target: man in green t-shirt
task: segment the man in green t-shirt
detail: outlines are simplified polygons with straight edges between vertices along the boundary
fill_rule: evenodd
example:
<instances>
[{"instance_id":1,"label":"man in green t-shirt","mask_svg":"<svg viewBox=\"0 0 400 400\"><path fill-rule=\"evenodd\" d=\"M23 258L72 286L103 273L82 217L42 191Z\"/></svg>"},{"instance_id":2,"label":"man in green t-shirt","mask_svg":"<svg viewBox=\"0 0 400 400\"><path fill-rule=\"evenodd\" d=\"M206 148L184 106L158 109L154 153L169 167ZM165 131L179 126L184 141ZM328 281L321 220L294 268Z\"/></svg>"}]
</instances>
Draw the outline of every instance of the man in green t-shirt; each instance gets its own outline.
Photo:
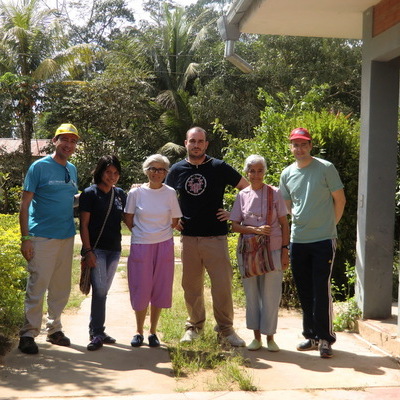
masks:
<instances>
[{"instance_id":1,"label":"man in green t-shirt","mask_svg":"<svg viewBox=\"0 0 400 400\"><path fill-rule=\"evenodd\" d=\"M297 345L297 350L302 351L319 349L321 358L329 358L333 355L331 346L336 340L332 320L332 299L330 289L330 282L336 247L336 241L337 235L336 226L342 217L346 200L341 180L337 171L333 164L325 160L311 156L312 140L310 133L305 128L296 128L291 133L289 138L291 151L296 161L282 171L280 182L280 189L286 202L288 211L292 216L290 255L292 270L303 312L303 335L306 340Z\"/></svg>"}]
</instances>

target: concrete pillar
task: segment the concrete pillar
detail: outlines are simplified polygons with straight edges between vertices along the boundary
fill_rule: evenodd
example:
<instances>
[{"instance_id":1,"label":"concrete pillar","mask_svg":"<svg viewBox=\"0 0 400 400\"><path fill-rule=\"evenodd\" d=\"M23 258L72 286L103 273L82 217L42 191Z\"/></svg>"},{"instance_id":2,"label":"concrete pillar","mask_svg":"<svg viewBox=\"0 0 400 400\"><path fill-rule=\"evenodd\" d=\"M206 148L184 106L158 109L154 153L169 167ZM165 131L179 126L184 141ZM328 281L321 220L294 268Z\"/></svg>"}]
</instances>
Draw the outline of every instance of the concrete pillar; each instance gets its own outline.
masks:
<instances>
[{"instance_id":1,"label":"concrete pillar","mask_svg":"<svg viewBox=\"0 0 400 400\"><path fill-rule=\"evenodd\" d=\"M391 316L394 240L395 185L396 179L397 153L397 136L399 85L399 65L397 59L393 59L383 61L374 55L380 52L378 47L379 42L372 38L372 15L367 13L364 16L364 36L362 86L360 155L358 220L357 225L357 255L356 268L357 274L356 297L364 318L381 319L387 318Z\"/></svg>"}]
</instances>

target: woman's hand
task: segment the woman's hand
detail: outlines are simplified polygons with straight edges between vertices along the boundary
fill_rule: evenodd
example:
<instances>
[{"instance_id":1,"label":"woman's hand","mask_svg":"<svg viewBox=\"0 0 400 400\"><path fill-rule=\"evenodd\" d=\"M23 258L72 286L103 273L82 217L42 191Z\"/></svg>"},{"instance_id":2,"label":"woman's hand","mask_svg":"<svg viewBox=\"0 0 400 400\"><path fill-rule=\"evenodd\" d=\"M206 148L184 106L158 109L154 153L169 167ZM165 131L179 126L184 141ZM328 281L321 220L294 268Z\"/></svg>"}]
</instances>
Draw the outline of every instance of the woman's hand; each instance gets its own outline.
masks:
<instances>
[{"instance_id":1,"label":"woman's hand","mask_svg":"<svg viewBox=\"0 0 400 400\"><path fill-rule=\"evenodd\" d=\"M175 226L172 226L172 227L180 232L183 230L183 222L181 218L180 218Z\"/></svg>"},{"instance_id":2,"label":"woman's hand","mask_svg":"<svg viewBox=\"0 0 400 400\"><path fill-rule=\"evenodd\" d=\"M289 266L289 253L288 249L284 248L282 248L281 255L281 267L283 271L287 270Z\"/></svg>"},{"instance_id":3,"label":"woman's hand","mask_svg":"<svg viewBox=\"0 0 400 400\"><path fill-rule=\"evenodd\" d=\"M264 235L268 236L271 235L271 226L267 225L261 225L263 226L255 227L254 226L255 232L256 234L260 235Z\"/></svg>"},{"instance_id":4,"label":"woman's hand","mask_svg":"<svg viewBox=\"0 0 400 400\"><path fill-rule=\"evenodd\" d=\"M95 268L96 266L96 257L93 251L90 251L86 253L84 257L85 257L86 265L91 268Z\"/></svg>"}]
</instances>

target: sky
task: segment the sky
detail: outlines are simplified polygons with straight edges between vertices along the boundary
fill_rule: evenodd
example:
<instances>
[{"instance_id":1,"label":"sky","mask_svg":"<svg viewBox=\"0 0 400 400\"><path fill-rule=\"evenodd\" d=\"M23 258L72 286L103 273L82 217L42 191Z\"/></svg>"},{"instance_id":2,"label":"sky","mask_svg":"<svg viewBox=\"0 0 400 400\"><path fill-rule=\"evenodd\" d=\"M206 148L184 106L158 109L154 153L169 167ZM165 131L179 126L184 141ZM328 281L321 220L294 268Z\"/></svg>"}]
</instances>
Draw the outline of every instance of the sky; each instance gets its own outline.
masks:
<instances>
[{"instance_id":1,"label":"sky","mask_svg":"<svg viewBox=\"0 0 400 400\"><path fill-rule=\"evenodd\" d=\"M134 15L137 22L138 21L142 19L147 19L148 15L142 10L142 5L143 1L141 0L127 0L127 2L129 6L134 11ZM196 3L197 0L175 0L175 3L182 6L187 6L191 4ZM162 2L162 0L159 1Z\"/></svg>"}]
</instances>

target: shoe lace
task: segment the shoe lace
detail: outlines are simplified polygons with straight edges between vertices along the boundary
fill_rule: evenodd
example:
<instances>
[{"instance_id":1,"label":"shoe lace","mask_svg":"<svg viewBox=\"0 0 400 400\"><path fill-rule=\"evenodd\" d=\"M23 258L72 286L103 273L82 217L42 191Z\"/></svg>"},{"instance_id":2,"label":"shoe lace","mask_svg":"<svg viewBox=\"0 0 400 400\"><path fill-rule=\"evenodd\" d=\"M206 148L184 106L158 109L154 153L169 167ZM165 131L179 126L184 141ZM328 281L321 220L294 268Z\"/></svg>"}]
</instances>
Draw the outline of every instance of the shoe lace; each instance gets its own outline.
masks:
<instances>
[{"instance_id":1,"label":"shoe lace","mask_svg":"<svg viewBox=\"0 0 400 400\"><path fill-rule=\"evenodd\" d=\"M322 350L323 349L329 350L329 343L326 341L322 341L321 346Z\"/></svg>"},{"instance_id":2,"label":"shoe lace","mask_svg":"<svg viewBox=\"0 0 400 400\"><path fill-rule=\"evenodd\" d=\"M102 341L101 337L97 336L96 336L92 339L91 343L96 344L102 343Z\"/></svg>"}]
</instances>

